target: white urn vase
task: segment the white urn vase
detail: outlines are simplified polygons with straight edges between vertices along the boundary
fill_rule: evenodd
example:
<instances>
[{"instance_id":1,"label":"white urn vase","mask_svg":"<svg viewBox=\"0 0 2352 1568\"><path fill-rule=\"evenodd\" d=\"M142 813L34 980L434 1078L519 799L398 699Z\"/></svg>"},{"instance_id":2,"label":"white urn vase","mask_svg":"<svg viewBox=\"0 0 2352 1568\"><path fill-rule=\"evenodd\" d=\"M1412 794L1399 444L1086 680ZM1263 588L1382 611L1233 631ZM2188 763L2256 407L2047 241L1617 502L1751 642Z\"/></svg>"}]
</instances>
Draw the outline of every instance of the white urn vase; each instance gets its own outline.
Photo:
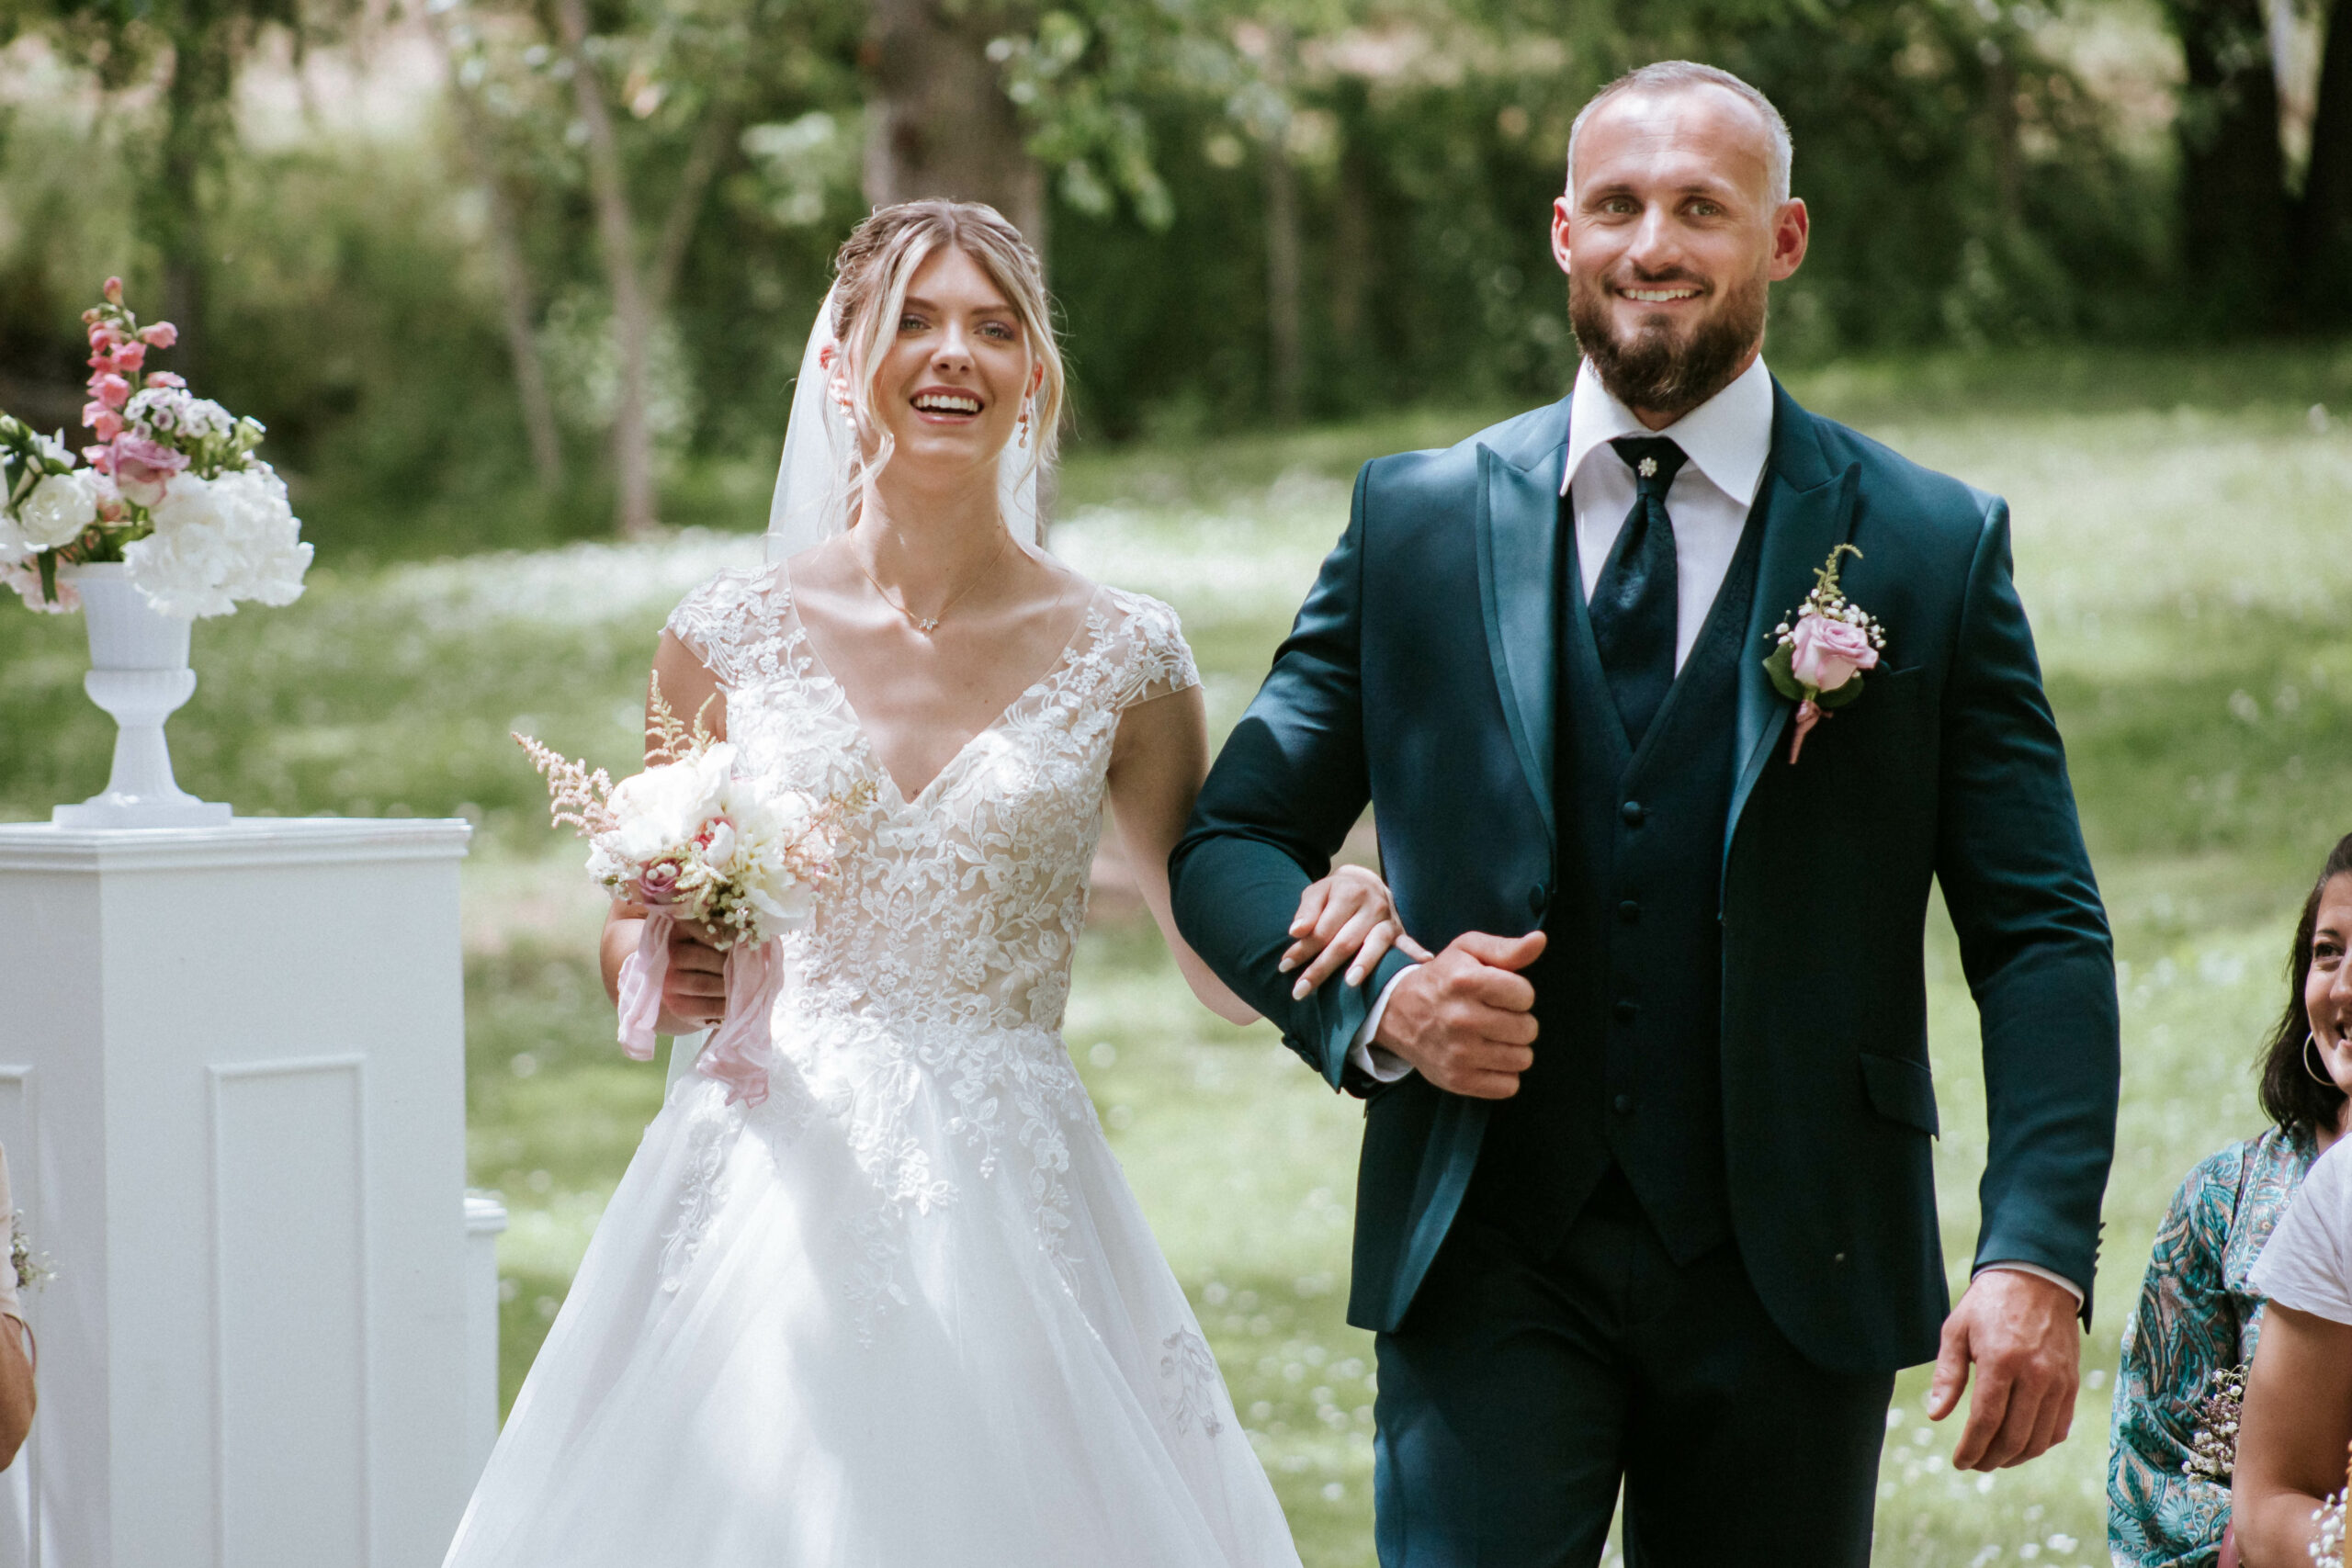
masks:
<instances>
[{"instance_id":1,"label":"white urn vase","mask_svg":"<svg viewBox=\"0 0 2352 1568\"><path fill-rule=\"evenodd\" d=\"M85 691L119 725L110 777L104 791L79 805L60 805L51 813L55 826L75 829L180 828L220 825L232 819L229 805L201 801L180 789L175 779L164 734L164 720L190 698L198 682L189 662L191 617L166 615L153 607L122 564L89 564L65 568L60 575L79 592L89 638L92 668L85 676Z\"/></svg>"}]
</instances>

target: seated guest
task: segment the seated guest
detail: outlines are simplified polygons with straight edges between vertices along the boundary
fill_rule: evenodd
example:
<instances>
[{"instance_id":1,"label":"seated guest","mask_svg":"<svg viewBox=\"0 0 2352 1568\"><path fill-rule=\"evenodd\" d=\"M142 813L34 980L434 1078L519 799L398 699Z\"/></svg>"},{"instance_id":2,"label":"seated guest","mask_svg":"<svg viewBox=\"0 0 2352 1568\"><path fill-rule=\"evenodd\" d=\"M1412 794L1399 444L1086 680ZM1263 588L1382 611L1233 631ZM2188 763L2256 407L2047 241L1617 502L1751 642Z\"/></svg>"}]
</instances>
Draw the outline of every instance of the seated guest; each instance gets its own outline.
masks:
<instances>
[{"instance_id":1,"label":"seated guest","mask_svg":"<svg viewBox=\"0 0 2352 1568\"><path fill-rule=\"evenodd\" d=\"M31 1331L26 1322L19 1301L17 1274L11 1245L0 1258L0 1471L13 1463L30 1428L35 1404ZM14 1206L4 1150L0 1150L0 1244L14 1243Z\"/></svg>"},{"instance_id":2,"label":"seated guest","mask_svg":"<svg viewBox=\"0 0 2352 1568\"><path fill-rule=\"evenodd\" d=\"M2313 1001L2329 1019L2352 927L2352 835L2336 843L2307 899L2288 960L2291 981L2280 1021L2271 1032L2261 1064L2258 1093L2272 1127L2207 1159L2188 1176L2160 1226L2138 1308L2124 1332L2109 1471L2110 1553L2117 1568L2209 1568L2219 1560L2232 1509L2227 1436L2217 1429L2199 1443L2205 1403L2218 1392L2214 1374L2240 1372L2254 1357L2264 1318L2264 1297L2248 1274L2315 1156L2346 1131L2352 1050L2322 1050Z\"/></svg>"},{"instance_id":3,"label":"seated guest","mask_svg":"<svg viewBox=\"0 0 2352 1568\"><path fill-rule=\"evenodd\" d=\"M2251 1282L2268 1298L2267 1325L2246 1381L2233 1487L2235 1542L2244 1568L2309 1568L2320 1556L2320 1510L2346 1483L2346 1454L2352 1442L2352 1141L2345 1141L2318 1158L2255 1268ZM2352 1081L2352 964L2334 987L2335 1030L2324 1047L2337 1077ZM2346 935L2352 937L2352 886L2344 903Z\"/></svg>"}]
</instances>

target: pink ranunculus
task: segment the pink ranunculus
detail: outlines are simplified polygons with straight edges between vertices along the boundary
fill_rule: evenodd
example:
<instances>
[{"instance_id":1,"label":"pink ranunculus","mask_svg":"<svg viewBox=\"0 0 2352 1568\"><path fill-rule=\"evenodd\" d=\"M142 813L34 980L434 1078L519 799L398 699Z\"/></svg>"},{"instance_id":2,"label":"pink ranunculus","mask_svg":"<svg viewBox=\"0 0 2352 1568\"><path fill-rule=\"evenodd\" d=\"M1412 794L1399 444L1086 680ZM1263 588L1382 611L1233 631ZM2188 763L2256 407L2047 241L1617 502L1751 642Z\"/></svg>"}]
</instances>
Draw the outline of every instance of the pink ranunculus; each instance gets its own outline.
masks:
<instances>
[{"instance_id":1,"label":"pink ranunculus","mask_svg":"<svg viewBox=\"0 0 2352 1568\"><path fill-rule=\"evenodd\" d=\"M187 466L187 456L160 443L127 434L118 437L112 445L112 475L124 499L138 505L153 508L163 497L168 480Z\"/></svg>"},{"instance_id":2,"label":"pink ranunculus","mask_svg":"<svg viewBox=\"0 0 2352 1568\"><path fill-rule=\"evenodd\" d=\"M173 347L176 341L176 329L174 323L167 321L158 321L141 329L139 336L143 343L155 348L165 349Z\"/></svg>"},{"instance_id":3,"label":"pink ranunculus","mask_svg":"<svg viewBox=\"0 0 2352 1568\"><path fill-rule=\"evenodd\" d=\"M1800 684L1821 693L1835 692L1846 684L1857 671L1874 669L1879 659L1866 631L1840 620L1807 615L1800 619L1792 633L1792 674Z\"/></svg>"},{"instance_id":4,"label":"pink ranunculus","mask_svg":"<svg viewBox=\"0 0 2352 1568\"><path fill-rule=\"evenodd\" d=\"M93 378L89 388L96 401L108 408L119 410L128 401L132 389L129 381L119 374L103 373Z\"/></svg>"}]
</instances>

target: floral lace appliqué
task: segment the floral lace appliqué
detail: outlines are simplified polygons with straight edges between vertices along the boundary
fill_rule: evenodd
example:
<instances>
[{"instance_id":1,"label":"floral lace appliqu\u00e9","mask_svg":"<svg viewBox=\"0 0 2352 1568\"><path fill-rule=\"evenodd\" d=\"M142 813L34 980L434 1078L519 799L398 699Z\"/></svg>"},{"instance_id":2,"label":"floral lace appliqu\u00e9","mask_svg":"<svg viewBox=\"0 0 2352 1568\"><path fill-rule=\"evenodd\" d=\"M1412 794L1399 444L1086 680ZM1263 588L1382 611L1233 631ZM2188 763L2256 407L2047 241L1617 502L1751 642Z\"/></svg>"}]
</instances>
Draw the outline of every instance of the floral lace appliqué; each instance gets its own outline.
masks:
<instances>
[{"instance_id":1,"label":"floral lace appliqu\u00e9","mask_svg":"<svg viewBox=\"0 0 2352 1568\"><path fill-rule=\"evenodd\" d=\"M1164 1351L1159 1365L1159 1375L1171 1385L1166 1395L1165 1410L1170 1426L1178 1436L1186 1436L1196 1422L1206 1438L1214 1438L1223 1430L1215 1398L1221 1381L1212 1350L1199 1334L1189 1326L1180 1328L1160 1341Z\"/></svg>"},{"instance_id":2,"label":"floral lace appliqu\u00e9","mask_svg":"<svg viewBox=\"0 0 2352 1568\"><path fill-rule=\"evenodd\" d=\"M728 732L746 764L778 784L824 796L870 785L870 804L848 823L841 869L807 928L786 940L794 980L779 1015L775 1075L798 1078L799 1102L840 1122L876 1197L875 1222L902 1230L959 1196L942 1168L942 1138L978 1150L982 1178L1011 1177L1027 1197L1040 1246L1073 1291L1069 1132L1093 1113L1060 1036L1072 957L1087 912L1089 874L1102 830L1104 783L1120 715L1128 707L1199 682L1172 610L1145 596L1098 589L1062 657L910 800L878 761L841 686L822 666L799 622L782 568L722 575L681 604L668 626L717 675L726 694ZM890 1280L899 1248L861 1227L858 1240L875 1275L854 1291L862 1319L904 1298Z\"/></svg>"}]
</instances>

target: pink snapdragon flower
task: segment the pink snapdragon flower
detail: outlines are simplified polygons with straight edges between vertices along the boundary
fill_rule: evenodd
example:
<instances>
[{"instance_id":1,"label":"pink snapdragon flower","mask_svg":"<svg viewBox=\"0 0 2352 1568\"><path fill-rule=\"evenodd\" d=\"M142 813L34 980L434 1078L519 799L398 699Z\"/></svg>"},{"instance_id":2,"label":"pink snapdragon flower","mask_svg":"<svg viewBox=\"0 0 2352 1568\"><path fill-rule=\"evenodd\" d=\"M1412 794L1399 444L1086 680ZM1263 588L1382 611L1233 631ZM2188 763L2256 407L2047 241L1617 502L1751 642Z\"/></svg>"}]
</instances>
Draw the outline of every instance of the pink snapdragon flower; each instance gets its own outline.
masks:
<instances>
[{"instance_id":1,"label":"pink snapdragon flower","mask_svg":"<svg viewBox=\"0 0 2352 1568\"><path fill-rule=\"evenodd\" d=\"M119 410L128 401L132 390L130 383L122 376L111 373L102 373L92 378L89 389L97 403L108 409Z\"/></svg>"},{"instance_id":2,"label":"pink snapdragon flower","mask_svg":"<svg viewBox=\"0 0 2352 1568\"><path fill-rule=\"evenodd\" d=\"M144 385L148 389L184 389L187 384L183 377L169 372L152 372L145 377Z\"/></svg>"}]
</instances>

